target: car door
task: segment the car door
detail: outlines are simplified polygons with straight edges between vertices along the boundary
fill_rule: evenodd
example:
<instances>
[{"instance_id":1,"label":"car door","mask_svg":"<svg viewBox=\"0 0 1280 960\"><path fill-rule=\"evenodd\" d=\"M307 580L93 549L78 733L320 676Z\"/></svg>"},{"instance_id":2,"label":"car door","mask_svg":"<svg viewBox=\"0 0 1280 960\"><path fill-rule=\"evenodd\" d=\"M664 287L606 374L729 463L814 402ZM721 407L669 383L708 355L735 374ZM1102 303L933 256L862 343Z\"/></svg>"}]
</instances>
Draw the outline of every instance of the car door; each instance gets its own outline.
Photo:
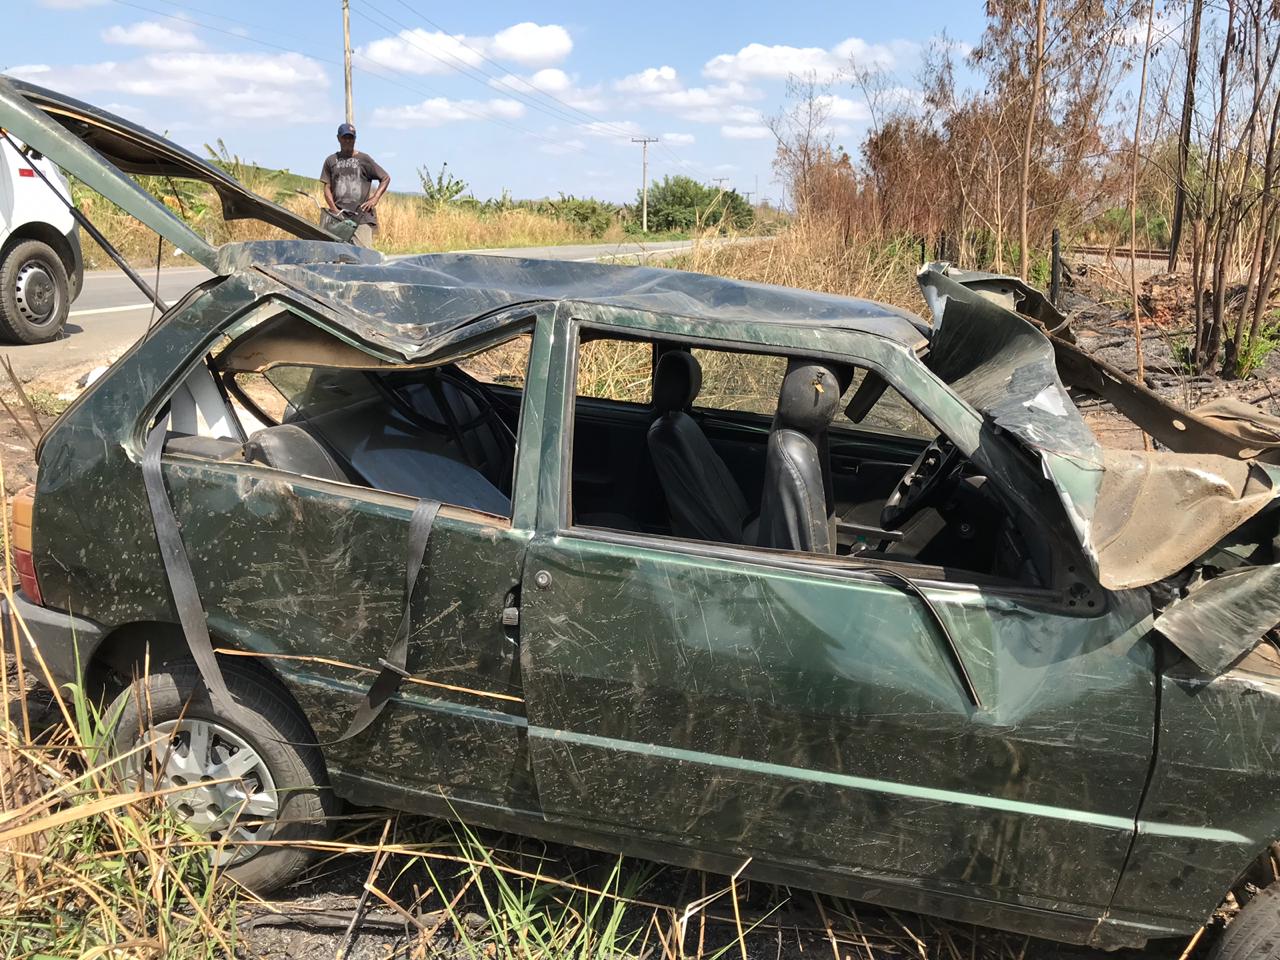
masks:
<instances>
[{"instance_id":1,"label":"car door","mask_svg":"<svg viewBox=\"0 0 1280 960\"><path fill-rule=\"evenodd\" d=\"M562 511L529 545L520 634L531 753L540 799L549 818L657 837L700 850L793 868L820 887L822 876L846 878L863 897L900 905L924 884L933 892L1100 916L1122 869L1152 752L1155 700L1147 604L1119 594L1104 613L1087 618L1067 615L1034 590L949 577L933 568L888 565L891 575L824 558L569 526ZM947 636L971 680L974 696L967 690Z\"/></svg>"},{"instance_id":2,"label":"car door","mask_svg":"<svg viewBox=\"0 0 1280 960\"><path fill-rule=\"evenodd\" d=\"M164 470L212 633L261 656L284 678L305 710L320 742L329 743L341 736L374 676L404 612L406 540L414 498L288 474L253 464L228 464L168 456ZM327 746L326 755L334 779L414 790L447 790L463 799L490 802L506 796L523 728L523 705L512 673L515 645L502 626L502 611L519 580L524 543L506 519L445 505L434 523L422 577L414 594L407 670L417 682L406 682L373 726L352 740Z\"/></svg>"},{"instance_id":3,"label":"car door","mask_svg":"<svg viewBox=\"0 0 1280 960\"><path fill-rule=\"evenodd\" d=\"M434 522L422 570L412 595L406 681L372 727L348 741L338 742L378 670L404 613L408 528L417 499L399 493L288 472L253 463L168 452L162 467L212 633L261 658L285 680L308 716L325 751L330 775L344 795L439 813L441 795L460 802L529 805L527 767L523 745L525 720L518 674L516 626L503 612L516 607L537 475L537 442L518 447L510 518L445 502ZM519 429L538 419L539 390L527 388ZM526 361L530 382L538 383L546 361L544 344ZM290 379L308 383L310 370L298 366ZM390 451L404 442L381 437Z\"/></svg>"}]
</instances>

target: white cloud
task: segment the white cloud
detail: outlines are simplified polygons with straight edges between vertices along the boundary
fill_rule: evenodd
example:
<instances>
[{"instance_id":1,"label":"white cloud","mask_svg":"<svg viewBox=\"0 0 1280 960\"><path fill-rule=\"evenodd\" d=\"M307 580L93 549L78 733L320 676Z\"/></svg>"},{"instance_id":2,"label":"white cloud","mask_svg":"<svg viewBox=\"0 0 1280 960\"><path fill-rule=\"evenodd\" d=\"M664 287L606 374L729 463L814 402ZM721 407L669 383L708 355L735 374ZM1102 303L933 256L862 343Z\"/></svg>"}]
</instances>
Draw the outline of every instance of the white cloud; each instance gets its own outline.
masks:
<instances>
[{"instance_id":1,"label":"white cloud","mask_svg":"<svg viewBox=\"0 0 1280 960\"><path fill-rule=\"evenodd\" d=\"M919 51L919 45L908 41L893 41L887 44L870 44L858 37L849 37L830 49L752 43L731 54L721 54L706 62L702 72L709 78L725 81L746 81L754 79L784 79L791 75L816 75L819 80L830 80L852 64L857 67L890 70Z\"/></svg>"},{"instance_id":2,"label":"white cloud","mask_svg":"<svg viewBox=\"0 0 1280 960\"><path fill-rule=\"evenodd\" d=\"M642 135L642 129L639 124L632 121L598 121L579 125L578 128L583 134L594 137L610 139L622 139Z\"/></svg>"},{"instance_id":3,"label":"white cloud","mask_svg":"<svg viewBox=\"0 0 1280 960\"><path fill-rule=\"evenodd\" d=\"M586 144L581 139L571 139L552 143L543 144L538 147L540 152L551 155L562 155L580 152L586 149Z\"/></svg>"},{"instance_id":4,"label":"white cloud","mask_svg":"<svg viewBox=\"0 0 1280 960\"><path fill-rule=\"evenodd\" d=\"M468 66L474 67L483 63L484 56L509 61L527 67L543 67L564 59L572 49L572 38L562 26L524 22L505 29L492 36L453 35L419 28L401 31L397 35L381 38L359 47L354 55L369 64L417 74L446 74Z\"/></svg>"},{"instance_id":5,"label":"white cloud","mask_svg":"<svg viewBox=\"0 0 1280 960\"><path fill-rule=\"evenodd\" d=\"M674 132L672 133L664 133L660 136L662 141L675 146L687 146L693 144L696 140L694 134Z\"/></svg>"},{"instance_id":6,"label":"white cloud","mask_svg":"<svg viewBox=\"0 0 1280 960\"><path fill-rule=\"evenodd\" d=\"M66 93L90 98L99 94L122 94L129 97L173 98L182 101L182 116L207 116L215 120L265 120L281 122L308 122L327 115L322 101L330 81L321 64L301 54L174 52L152 54L130 61L51 67L42 64L16 68L10 73L28 77ZM176 123L168 123L168 129L177 129Z\"/></svg>"},{"instance_id":7,"label":"white cloud","mask_svg":"<svg viewBox=\"0 0 1280 960\"><path fill-rule=\"evenodd\" d=\"M820 108L825 110L829 119L837 121L851 121L855 122L869 120L871 115L869 110L864 102L851 100L842 96L829 94L817 97L816 101Z\"/></svg>"},{"instance_id":8,"label":"white cloud","mask_svg":"<svg viewBox=\"0 0 1280 960\"><path fill-rule=\"evenodd\" d=\"M919 55L919 44L910 41L896 40L886 44L870 44L858 37L851 37L836 45L832 52L842 62L842 66L852 65L860 69L885 70L892 70L903 61Z\"/></svg>"},{"instance_id":9,"label":"white cloud","mask_svg":"<svg viewBox=\"0 0 1280 960\"><path fill-rule=\"evenodd\" d=\"M580 111L595 111L605 109L607 105L600 95L600 87L578 88L570 76L558 68L544 68L527 77L511 74L490 80L488 85L507 94L514 92L527 96L533 90L541 91Z\"/></svg>"},{"instance_id":10,"label":"white cloud","mask_svg":"<svg viewBox=\"0 0 1280 960\"><path fill-rule=\"evenodd\" d=\"M753 42L735 54L721 54L708 61L702 70L707 77L724 80L755 78L784 78L791 74L817 73L821 75L829 75L839 68L839 64L832 52L816 47L800 48L784 45L765 45Z\"/></svg>"},{"instance_id":11,"label":"white cloud","mask_svg":"<svg viewBox=\"0 0 1280 960\"><path fill-rule=\"evenodd\" d=\"M108 44L126 45L165 50L193 49L201 45L199 39L188 29L175 29L153 21L142 21L127 26L121 25L114 25L102 31L101 39Z\"/></svg>"},{"instance_id":12,"label":"white cloud","mask_svg":"<svg viewBox=\"0 0 1280 960\"><path fill-rule=\"evenodd\" d=\"M377 107L370 118L373 125L401 129L412 127L434 127L453 122L481 119L515 119L524 115L524 106L515 100L494 98L486 101L468 100L453 100L443 97L436 97L425 100L420 103L393 107Z\"/></svg>"},{"instance_id":13,"label":"white cloud","mask_svg":"<svg viewBox=\"0 0 1280 960\"><path fill-rule=\"evenodd\" d=\"M667 64L656 68L650 67L638 73L629 75L615 82L614 86L618 91L627 93L648 94L679 90L682 84L675 69Z\"/></svg>"},{"instance_id":14,"label":"white cloud","mask_svg":"<svg viewBox=\"0 0 1280 960\"><path fill-rule=\"evenodd\" d=\"M566 58L573 48L572 38L564 27L557 25L541 25L531 22L522 22L498 32L489 43L489 52L491 56L532 67L555 63Z\"/></svg>"},{"instance_id":15,"label":"white cloud","mask_svg":"<svg viewBox=\"0 0 1280 960\"><path fill-rule=\"evenodd\" d=\"M723 125L719 128L723 137L730 139L766 139L772 135L770 130L767 126L759 125Z\"/></svg>"},{"instance_id":16,"label":"white cloud","mask_svg":"<svg viewBox=\"0 0 1280 960\"><path fill-rule=\"evenodd\" d=\"M725 84L687 88L659 93L647 98L654 107L681 112L725 107L737 104L744 99L757 99L761 93L735 81Z\"/></svg>"},{"instance_id":17,"label":"white cloud","mask_svg":"<svg viewBox=\"0 0 1280 960\"><path fill-rule=\"evenodd\" d=\"M727 106L694 110L682 112L681 116L686 119L697 122L708 123L723 123L727 121L735 124L756 125L763 123L763 115L758 109L737 104Z\"/></svg>"},{"instance_id":18,"label":"white cloud","mask_svg":"<svg viewBox=\"0 0 1280 960\"><path fill-rule=\"evenodd\" d=\"M476 48L481 38L468 38L462 35L452 36L439 31L429 31L419 28L402 31L396 36L382 38L357 48L354 55L357 60L364 60L374 65L417 74L443 74L457 70L460 65L475 66L483 62Z\"/></svg>"},{"instance_id":19,"label":"white cloud","mask_svg":"<svg viewBox=\"0 0 1280 960\"><path fill-rule=\"evenodd\" d=\"M1180 11L1171 9L1156 12L1152 27L1151 41L1153 49L1171 40L1174 44L1181 44L1188 23ZM1119 44L1140 48L1145 45L1147 37L1147 22L1146 17L1139 16L1116 31L1116 39Z\"/></svg>"},{"instance_id":20,"label":"white cloud","mask_svg":"<svg viewBox=\"0 0 1280 960\"><path fill-rule=\"evenodd\" d=\"M626 76L612 84L615 89L628 95L632 105L674 113L681 118L697 122L723 123L730 118L729 112L736 111L739 120L744 109L741 101L759 99L764 93L737 80L703 86L686 87L675 69L665 65ZM750 110L749 121L758 121L758 113Z\"/></svg>"}]
</instances>

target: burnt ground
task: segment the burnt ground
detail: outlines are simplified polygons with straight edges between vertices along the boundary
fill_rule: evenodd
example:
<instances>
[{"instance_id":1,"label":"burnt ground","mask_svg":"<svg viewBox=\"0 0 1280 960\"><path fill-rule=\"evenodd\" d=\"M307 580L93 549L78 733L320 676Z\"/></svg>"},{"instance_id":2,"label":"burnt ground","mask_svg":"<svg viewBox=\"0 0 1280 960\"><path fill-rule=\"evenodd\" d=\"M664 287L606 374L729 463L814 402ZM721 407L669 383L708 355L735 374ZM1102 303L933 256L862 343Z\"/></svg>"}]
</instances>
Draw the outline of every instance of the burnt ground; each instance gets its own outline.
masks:
<instances>
[{"instance_id":1,"label":"burnt ground","mask_svg":"<svg viewBox=\"0 0 1280 960\"><path fill-rule=\"evenodd\" d=\"M1185 277L1164 272L1164 264L1139 260L1139 301L1143 314L1143 380L1147 386L1171 402L1189 410L1222 397L1232 397L1254 405L1269 414L1280 414L1280 350L1271 349L1262 354L1256 367L1243 379L1223 379L1217 370L1198 376L1187 362L1187 352L1194 339L1192 288ZM1091 256L1068 262L1068 279L1061 305L1082 349L1132 376L1137 376L1137 355L1126 259ZM1103 445L1131 449L1142 449L1142 434L1109 404L1081 398L1077 404L1090 427ZM1276 310L1271 310L1272 323L1276 322Z\"/></svg>"},{"instance_id":2,"label":"burnt ground","mask_svg":"<svg viewBox=\"0 0 1280 960\"><path fill-rule=\"evenodd\" d=\"M244 900L237 909L240 957L274 959L333 956L345 942L351 960L383 960L390 957L472 957L468 943L494 934L485 905L502 899L488 870L480 882L468 883L473 873L459 861L436 862L434 879L419 860L394 856L382 864L374 885L412 915L412 921L371 896L350 940L346 937L373 859L367 851L337 856L317 865L307 877L260 903ZM705 911L715 916L702 927L696 917L688 924L682 949L690 956L708 956L744 957L748 960L797 960L802 957L854 957L865 960L912 956L918 960L1082 960L1092 958L1180 957L1185 943L1156 944L1145 952L1106 953L1051 944L904 913L824 899L821 910L810 893L740 882L739 903L745 934L740 948L727 895ZM1191 407L1228 394L1280 414L1280 350L1265 356L1252 376L1239 382L1190 375L1180 357L1192 331L1178 284L1155 281L1148 304L1155 314L1143 336L1147 384L1174 402ZM1136 354L1125 286L1113 263L1075 263L1064 303L1081 346L1130 374L1136 371ZM629 955L663 958L658 930L670 930L672 913L651 904L667 904L677 913L707 890L724 890L728 879L627 860L622 875L651 877L637 895L645 904L628 907L622 930L636 936ZM478 840L501 861L570 884L605 885L616 864L615 858L566 847L537 844L497 834L481 834ZM38 435L30 412L0 370L0 392L15 414L0 409L0 451L6 492L12 493L34 480L32 440ZM44 427L79 391L87 366L44 376L23 386ZM1082 413L1104 445L1141 447L1141 435L1107 405L1081 402ZM430 840L441 850L462 853L452 829L435 821L399 815L395 832L401 840ZM375 846L386 812L351 810L355 824L367 824L352 840ZM540 896L567 896L563 887L542 887ZM474 955L495 956L493 949L481 947ZM451 914L441 908L457 897ZM32 691L33 706L38 706L40 691ZM1204 943L1192 956L1204 955Z\"/></svg>"}]
</instances>

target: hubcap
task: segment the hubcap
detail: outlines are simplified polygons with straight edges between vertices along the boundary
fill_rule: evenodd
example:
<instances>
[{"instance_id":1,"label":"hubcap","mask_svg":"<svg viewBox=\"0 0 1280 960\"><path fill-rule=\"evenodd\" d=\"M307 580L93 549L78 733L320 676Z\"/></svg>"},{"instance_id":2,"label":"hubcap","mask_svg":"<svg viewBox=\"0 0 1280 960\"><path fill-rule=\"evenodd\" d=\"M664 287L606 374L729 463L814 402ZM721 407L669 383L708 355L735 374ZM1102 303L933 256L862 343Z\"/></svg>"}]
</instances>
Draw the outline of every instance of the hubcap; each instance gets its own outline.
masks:
<instances>
[{"instance_id":1,"label":"hubcap","mask_svg":"<svg viewBox=\"0 0 1280 960\"><path fill-rule=\"evenodd\" d=\"M268 768L257 752L242 737L218 723L201 719L184 719L156 724L134 743L136 749L128 761L130 769L126 776L131 785L144 790L174 790L163 797L170 809L195 830L222 844L210 850L214 864L228 865L244 861L262 849L257 845L273 836L279 811L279 798Z\"/></svg>"},{"instance_id":2,"label":"hubcap","mask_svg":"<svg viewBox=\"0 0 1280 960\"><path fill-rule=\"evenodd\" d=\"M47 323L55 314L58 306L58 290L53 278L44 264L37 261L30 261L22 266L18 273L16 283L16 297L18 308L24 319L33 324Z\"/></svg>"}]
</instances>

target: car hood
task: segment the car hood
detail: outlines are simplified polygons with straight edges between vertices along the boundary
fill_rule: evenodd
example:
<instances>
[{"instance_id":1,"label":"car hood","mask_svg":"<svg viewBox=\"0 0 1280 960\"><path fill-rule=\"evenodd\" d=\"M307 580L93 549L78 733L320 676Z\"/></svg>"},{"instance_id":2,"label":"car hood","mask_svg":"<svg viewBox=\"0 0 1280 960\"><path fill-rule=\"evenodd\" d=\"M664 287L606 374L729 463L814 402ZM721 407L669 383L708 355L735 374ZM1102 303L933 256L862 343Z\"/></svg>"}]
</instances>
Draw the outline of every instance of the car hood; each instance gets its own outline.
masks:
<instances>
[{"instance_id":1,"label":"car hood","mask_svg":"<svg viewBox=\"0 0 1280 960\"><path fill-rule=\"evenodd\" d=\"M1197 412L1178 409L1116 369L1097 362L1075 347L1063 317L1038 293L1016 278L954 269L946 264L929 264L917 278L935 320L926 363L957 395L1038 459L1046 481L1051 485L1101 586L1115 590L1147 586L1174 599L1161 607L1155 626L1201 666L1217 672L1244 653L1280 621L1280 564L1250 562L1252 558L1274 559L1268 539L1276 532L1274 519L1247 529L1264 511L1274 515L1280 488L1280 469L1262 461L1280 459L1280 425L1260 411L1237 404L1217 404ZM1069 395L1067 383L1104 397L1167 448L1158 450L1120 450L1101 447Z\"/></svg>"},{"instance_id":2,"label":"car hood","mask_svg":"<svg viewBox=\"0 0 1280 960\"><path fill-rule=\"evenodd\" d=\"M218 250L124 174L138 174L198 180L212 188L219 198L225 220L256 219L302 239L340 242L343 238L250 191L224 171L174 143L120 117L51 90L0 75L0 128L6 129L150 227L210 270L217 270Z\"/></svg>"}]
</instances>

